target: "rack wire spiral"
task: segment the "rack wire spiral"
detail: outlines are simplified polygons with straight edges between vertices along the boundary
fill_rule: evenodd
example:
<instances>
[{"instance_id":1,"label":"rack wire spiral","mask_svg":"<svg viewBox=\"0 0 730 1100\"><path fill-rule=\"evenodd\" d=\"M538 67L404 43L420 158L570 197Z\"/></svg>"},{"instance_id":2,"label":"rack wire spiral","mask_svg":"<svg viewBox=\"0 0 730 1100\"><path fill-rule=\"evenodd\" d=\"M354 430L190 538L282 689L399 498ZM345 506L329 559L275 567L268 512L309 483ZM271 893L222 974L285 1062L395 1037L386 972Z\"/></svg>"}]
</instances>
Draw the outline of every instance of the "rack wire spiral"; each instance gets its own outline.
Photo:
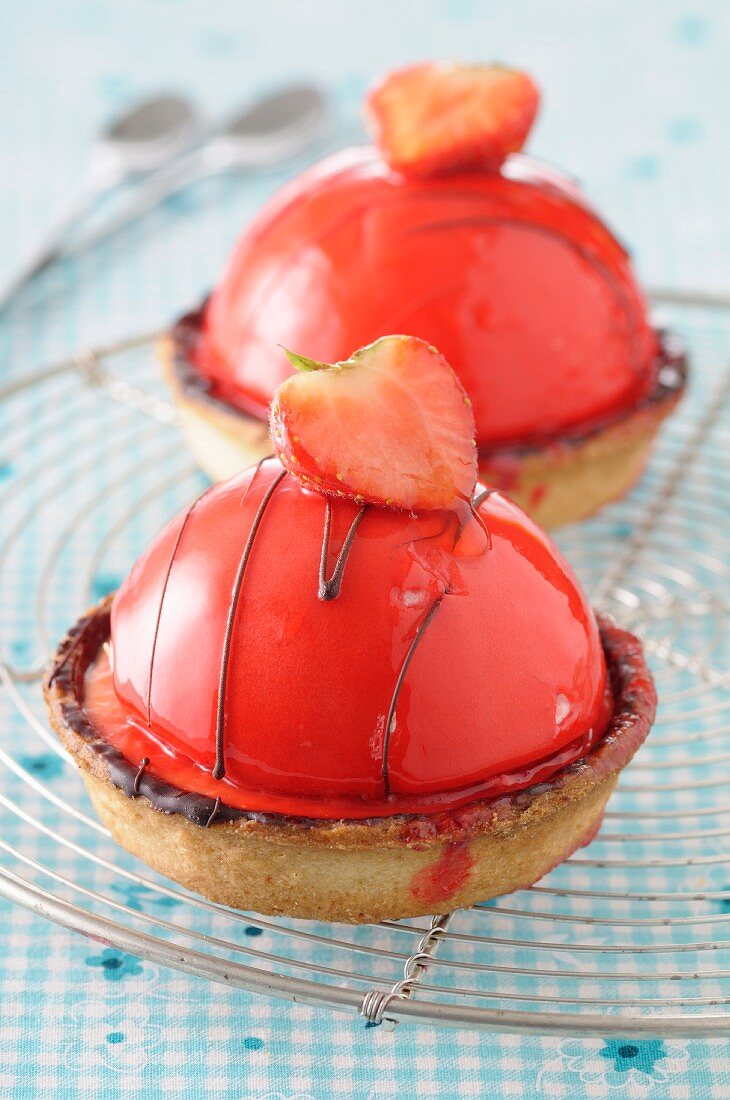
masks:
<instances>
[{"instance_id":1,"label":"rack wire spiral","mask_svg":"<svg viewBox=\"0 0 730 1100\"><path fill-rule=\"evenodd\" d=\"M204 485L177 435L175 414L156 382L149 335L24 376L0 390L0 722L0 894L71 929L160 963L246 989L359 1013L369 1025L400 1020L547 1033L717 1036L730 1025L730 938L729 800L730 718L728 614L730 559L730 301L715 295L656 294L656 299L691 346L694 371L691 393L663 434L645 479L631 495L590 522L561 533L558 539L597 604L645 638L662 700L653 735L622 778L599 838L529 890L444 917L357 928L251 916L212 904L167 882L118 849L90 811L82 784L46 723L38 682L44 657L80 611L114 587L154 532Z\"/></svg>"}]
</instances>

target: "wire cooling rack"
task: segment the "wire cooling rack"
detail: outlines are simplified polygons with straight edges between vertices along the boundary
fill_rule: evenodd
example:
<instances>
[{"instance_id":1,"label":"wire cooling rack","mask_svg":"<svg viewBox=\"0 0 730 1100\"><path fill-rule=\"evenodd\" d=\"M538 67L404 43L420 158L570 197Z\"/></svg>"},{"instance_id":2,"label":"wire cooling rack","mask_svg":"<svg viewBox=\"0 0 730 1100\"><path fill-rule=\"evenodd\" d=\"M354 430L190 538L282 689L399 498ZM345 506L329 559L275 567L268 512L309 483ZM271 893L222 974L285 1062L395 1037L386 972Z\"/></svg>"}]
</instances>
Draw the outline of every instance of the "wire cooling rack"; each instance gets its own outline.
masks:
<instances>
[{"instance_id":1,"label":"wire cooling rack","mask_svg":"<svg viewBox=\"0 0 730 1100\"><path fill-rule=\"evenodd\" d=\"M245 989L358 1013L370 1024L403 1020L544 1033L715 1035L728 1030L730 886L728 858L730 731L727 636L730 559L730 301L706 295L656 294L664 319L678 329L691 347L694 370L690 395L664 432L646 477L629 498L558 538L596 603L645 639L662 699L657 727L620 782L599 837L531 889L444 917L352 928L243 914L205 901L156 875L115 846L92 813L79 777L46 725L38 674L45 656L81 610L115 587L152 534L204 486L176 432L175 415L157 381L149 335L23 377L0 390L0 763L0 894L59 923L138 956Z\"/></svg>"}]
</instances>

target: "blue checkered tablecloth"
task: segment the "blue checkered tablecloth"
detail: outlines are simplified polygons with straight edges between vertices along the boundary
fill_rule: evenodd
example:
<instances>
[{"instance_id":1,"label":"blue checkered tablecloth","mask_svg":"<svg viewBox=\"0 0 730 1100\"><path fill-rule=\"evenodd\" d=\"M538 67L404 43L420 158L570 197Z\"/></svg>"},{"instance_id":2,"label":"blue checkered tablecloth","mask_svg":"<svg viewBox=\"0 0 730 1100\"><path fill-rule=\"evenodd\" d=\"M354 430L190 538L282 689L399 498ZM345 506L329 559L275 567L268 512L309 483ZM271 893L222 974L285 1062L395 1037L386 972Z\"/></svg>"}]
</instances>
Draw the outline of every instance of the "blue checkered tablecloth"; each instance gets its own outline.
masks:
<instances>
[{"instance_id":1,"label":"blue checkered tablecloth","mask_svg":"<svg viewBox=\"0 0 730 1100\"><path fill-rule=\"evenodd\" d=\"M422 0L418 5L328 0L270 0L265 4L191 0L31 0L23 5L0 0L0 280L14 269L25 246L80 177L86 151L100 122L133 97L161 88L183 88L212 114L221 114L277 81L315 76L331 91L337 116L333 145L361 137L357 106L372 75L408 59L435 56L506 59L534 71L545 92L544 109L530 148L572 170L634 249L642 277L653 284L727 287L730 280L730 146L728 139L730 10L723 0L593 0L529 0L519 5L502 0ZM520 1037L406 1026L367 1029L353 1017L254 996L183 975L79 937L0 900L0 1097L4 1100L110 1100L220 1097L229 1100L378 1100L382 1097L648 1097L652 1100L726 1100L730 1095L730 1059L724 1042ZM3 380L83 346L158 326L197 299L215 279L237 231L287 174L271 172L254 178L213 180L190 189L94 253L53 269L36 282L0 320L0 370ZM130 884L119 895L130 908L164 917L175 902ZM23 765L50 786L62 778L59 760L30 745ZM264 945L268 933L251 924L245 935ZM1 721L15 721L21 739L24 724L4 709ZM0 482L7 475L0 446ZM115 578L100 577L101 591Z\"/></svg>"}]
</instances>

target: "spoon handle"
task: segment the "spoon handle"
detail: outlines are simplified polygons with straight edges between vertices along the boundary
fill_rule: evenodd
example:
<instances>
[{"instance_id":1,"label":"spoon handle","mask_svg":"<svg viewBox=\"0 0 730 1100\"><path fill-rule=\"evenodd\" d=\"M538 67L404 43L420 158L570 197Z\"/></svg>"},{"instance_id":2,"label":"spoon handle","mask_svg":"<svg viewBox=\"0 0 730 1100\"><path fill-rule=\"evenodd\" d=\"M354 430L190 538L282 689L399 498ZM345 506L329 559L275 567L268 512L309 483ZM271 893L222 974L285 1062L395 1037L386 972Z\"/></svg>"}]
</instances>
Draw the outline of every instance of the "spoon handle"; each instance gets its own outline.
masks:
<instances>
[{"instance_id":1,"label":"spoon handle","mask_svg":"<svg viewBox=\"0 0 730 1100\"><path fill-rule=\"evenodd\" d=\"M328 116L326 100L321 90L311 85L295 85L279 89L251 104L244 112L208 131L207 137L197 148L152 172L129 199L102 223L66 244L64 255L76 255L96 245L192 183L232 170L272 168L294 157L322 135Z\"/></svg>"},{"instance_id":2,"label":"spoon handle","mask_svg":"<svg viewBox=\"0 0 730 1100\"><path fill-rule=\"evenodd\" d=\"M268 147L252 142L248 150L241 141L233 148L224 142L218 142L213 138L188 154L156 170L141 183L128 201L99 225L71 241L64 249L64 256L75 256L95 246L186 187L201 180L228 172L273 168L286 162L302 151L318 137L321 131L321 122L314 118L296 134L279 143L272 139Z\"/></svg>"},{"instance_id":3,"label":"spoon handle","mask_svg":"<svg viewBox=\"0 0 730 1100\"><path fill-rule=\"evenodd\" d=\"M224 170L223 166L211 166L202 150L196 150L153 172L141 185L128 202L99 225L71 242L64 250L64 257L72 257L94 247L137 219L155 208L163 201L197 180Z\"/></svg>"},{"instance_id":4,"label":"spoon handle","mask_svg":"<svg viewBox=\"0 0 730 1100\"><path fill-rule=\"evenodd\" d=\"M43 237L32 247L19 267L0 290L0 312L4 311L19 291L27 284L30 279L60 256L63 242L68 233L91 207L112 182L108 176L90 170L77 189L57 214L54 221Z\"/></svg>"}]
</instances>

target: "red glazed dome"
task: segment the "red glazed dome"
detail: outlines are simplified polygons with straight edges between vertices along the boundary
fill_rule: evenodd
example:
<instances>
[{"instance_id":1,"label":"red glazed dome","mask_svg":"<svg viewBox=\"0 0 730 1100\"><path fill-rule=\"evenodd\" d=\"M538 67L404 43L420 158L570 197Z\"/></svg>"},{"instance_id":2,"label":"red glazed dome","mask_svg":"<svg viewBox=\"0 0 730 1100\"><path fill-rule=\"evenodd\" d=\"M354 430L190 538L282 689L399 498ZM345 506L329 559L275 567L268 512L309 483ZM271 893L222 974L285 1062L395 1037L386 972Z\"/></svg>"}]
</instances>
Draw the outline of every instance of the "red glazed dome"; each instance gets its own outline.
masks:
<instances>
[{"instance_id":1,"label":"red glazed dome","mask_svg":"<svg viewBox=\"0 0 730 1100\"><path fill-rule=\"evenodd\" d=\"M475 171L409 180L390 170L372 147L347 150L327 159L295 180L266 206L240 240L223 279L209 301L198 367L213 382L214 392L240 409L264 417L274 389L292 371L278 344L325 362L335 362L388 331L420 336L439 348L460 376L473 401L478 442L483 446L534 441L597 421L639 400L650 388L657 343L626 252L567 179L525 157L511 156L499 172Z\"/></svg>"},{"instance_id":2,"label":"red glazed dome","mask_svg":"<svg viewBox=\"0 0 730 1100\"><path fill-rule=\"evenodd\" d=\"M545 534L515 506L494 492L477 505L484 527L468 511L413 514L357 505L308 492L273 459L207 492L166 528L136 564L114 599L112 614L113 681L103 661L88 675L87 710L96 728L132 762L147 758L155 775L182 789L209 795L238 808L331 818L379 816L456 806L485 795L529 785L583 754L603 733L612 711L604 658L595 620L570 570ZM344 574L335 567L345 545ZM324 589L319 575L324 543Z\"/></svg>"}]
</instances>

